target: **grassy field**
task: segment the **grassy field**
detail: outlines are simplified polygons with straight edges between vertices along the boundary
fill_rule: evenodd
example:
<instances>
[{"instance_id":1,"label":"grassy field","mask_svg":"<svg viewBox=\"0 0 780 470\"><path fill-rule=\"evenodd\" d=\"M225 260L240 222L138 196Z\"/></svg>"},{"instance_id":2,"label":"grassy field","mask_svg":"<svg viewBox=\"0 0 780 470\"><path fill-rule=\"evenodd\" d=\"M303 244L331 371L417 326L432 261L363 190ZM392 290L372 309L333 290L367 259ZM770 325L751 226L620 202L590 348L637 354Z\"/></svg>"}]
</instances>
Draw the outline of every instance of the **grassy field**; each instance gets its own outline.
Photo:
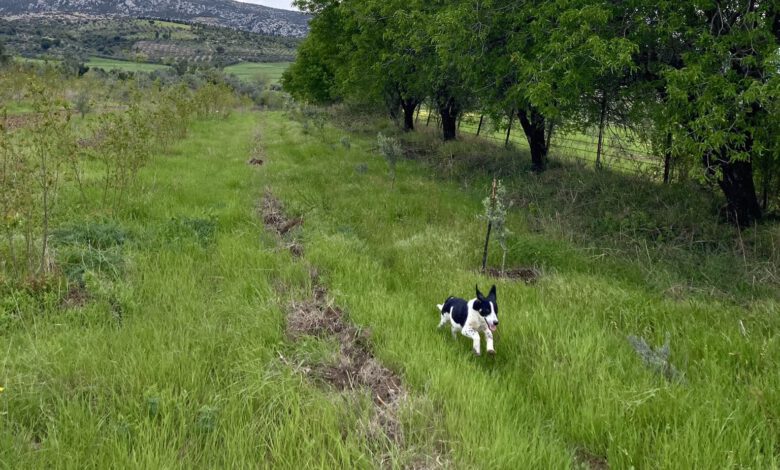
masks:
<instances>
[{"instance_id":1,"label":"grassy field","mask_svg":"<svg viewBox=\"0 0 780 470\"><path fill-rule=\"evenodd\" d=\"M0 305L0 335L5 350L0 372L0 463L6 468L99 467L186 468L364 468L413 466L422 456L440 455L438 466L461 468L604 468L671 468L778 467L780 391L777 292L747 291L725 301L706 293L673 298L659 286L678 281L671 268L654 264L651 273L620 257L595 256L571 240L541 230L516 209L510 216L509 266L535 266L542 275L534 285L504 280L497 282L501 324L494 357L473 357L467 340L435 329L439 317L434 306L449 295L472 296L474 283L486 290L495 281L477 273L484 233L479 215L486 181L444 181L418 162L400 161L394 185L372 139L326 127L320 133L281 114L235 112L229 119L196 122L188 137L141 171L141 186L114 220L91 219L89 206L74 195L63 195L71 211L65 228L75 235L88 228L113 235L114 245L99 258L116 283L87 279L88 301L64 307L57 291L38 299L22 293L4 296ZM373 410L369 397L335 393L311 380L302 364L332 357L339 344L311 338L294 343L283 332L289 300L311 295L313 268L328 288L328 303L342 308L351 322L370 331L375 356L399 375L413 398L398 419L406 437L401 444L378 442L366 428ZM297 260L264 227L256 207L268 189L304 224L295 234L305 249ZM668 332L671 340L671 361L685 377L672 383L645 367L625 338L636 334L659 346ZM265 160L260 167L246 165L250 156ZM494 248L489 262L495 266L500 254ZM706 275L718 274L711 266L700 266Z\"/></svg>"},{"instance_id":2,"label":"grassy field","mask_svg":"<svg viewBox=\"0 0 780 470\"><path fill-rule=\"evenodd\" d=\"M290 62L279 62L275 63L243 63L229 66L224 68L225 73L233 74L246 81L252 81L260 79L273 83L277 83L286 69L288 68Z\"/></svg>"},{"instance_id":3,"label":"grassy field","mask_svg":"<svg viewBox=\"0 0 780 470\"><path fill-rule=\"evenodd\" d=\"M452 341L447 333L435 331L437 316L434 305L450 294L470 296L475 283L487 289L492 281L475 273L480 258L484 227L476 219L484 191L428 180L416 164L400 164L395 187L391 186L384 161L371 153L374 141L354 141L350 150L324 145L319 137L301 138L299 125L286 123L282 116L266 115L264 122L269 164L266 179L280 197L306 218L307 257L325 272L340 304L347 306L353 320L375 331L381 358L398 368L414 389L423 391L439 406L458 466L492 468L563 468L588 455L606 459L613 468L674 468L777 467L778 430L773 411L778 405L778 328L780 324L776 294L756 297L740 306L703 295L674 300L652 286L637 265L612 258L593 257L565 240L530 231L518 217L511 221L509 265L538 266L544 274L534 287L505 281L498 283L501 325L495 358L471 358L466 340ZM626 340L627 335L645 336L651 344L660 345L668 332L671 340L671 361L685 373L685 382L672 384L645 368ZM652 276L674 278L672 272L659 268ZM325 141L338 142L338 134L325 134ZM368 165L365 175L355 170L361 164ZM740 334L740 320L749 331Z\"/></svg>"},{"instance_id":4,"label":"grassy field","mask_svg":"<svg viewBox=\"0 0 780 470\"><path fill-rule=\"evenodd\" d=\"M117 70L129 72L151 72L157 70L166 69L170 67L160 64L144 63L118 60L95 57L91 57L90 59L85 65L91 68L107 70Z\"/></svg>"}]
</instances>

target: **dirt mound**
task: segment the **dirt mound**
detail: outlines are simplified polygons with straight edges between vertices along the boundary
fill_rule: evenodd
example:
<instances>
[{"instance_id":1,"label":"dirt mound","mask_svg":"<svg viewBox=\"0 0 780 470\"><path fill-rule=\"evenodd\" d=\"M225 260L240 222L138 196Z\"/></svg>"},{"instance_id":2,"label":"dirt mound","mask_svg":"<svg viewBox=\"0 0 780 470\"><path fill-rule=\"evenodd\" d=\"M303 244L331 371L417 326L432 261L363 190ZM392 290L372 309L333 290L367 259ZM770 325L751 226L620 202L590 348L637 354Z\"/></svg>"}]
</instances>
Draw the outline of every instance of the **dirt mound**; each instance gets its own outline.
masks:
<instances>
[{"instance_id":1,"label":"dirt mound","mask_svg":"<svg viewBox=\"0 0 780 470\"><path fill-rule=\"evenodd\" d=\"M76 284L69 285L69 287L67 292L63 298L61 299L60 306L65 309L83 307L90 300L90 296L86 289Z\"/></svg>"},{"instance_id":2,"label":"dirt mound","mask_svg":"<svg viewBox=\"0 0 780 470\"><path fill-rule=\"evenodd\" d=\"M523 281L527 284L531 284L537 281L541 274L536 268L529 268L519 267L517 268L512 268L502 271L496 268L487 268L486 273L492 277L506 279Z\"/></svg>"},{"instance_id":3,"label":"dirt mound","mask_svg":"<svg viewBox=\"0 0 780 470\"><path fill-rule=\"evenodd\" d=\"M317 284L312 299L302 302L293 302L289 305L287 317L287 336L293 340L297 340L304 336L312 336L320 338L333 338L338 341L340 348L335 363L309 365L313 373L317 377L340 391L346 391L364 388L369 390L375 403L382 405L391 404L404 394L400 378L392 371L377 361L370 349L370 331L359 329L345 321L342 310L327 303L325 288Z\"/></svg>"},{"instance_id":4,"label":"dirt mound","mask_svg":"<svg viewBox=\"0 0 780 470\"><path fill-rule=\"evenodd\" d=\"M608 470L609 466L606 458L596 455L584 448L581 447L576 449L574 457L575 460L579 465L592 470Z\"/></svg>"},{"instance_id":5,"label":"dirt mound","mask_svg":"<svg viewBox=\"0 0 780 470\"><path fill-rule=\"evenodd\" d=\"M303 217L289 218L286 214L283 205L270 191L266 191L262 200L258 211L266 228L284 239L286 247L294 256L300 257L304 254L303 245L294 237L289 237L288 234L296 227L303 224Z\"/></svg>"}]
</instances>

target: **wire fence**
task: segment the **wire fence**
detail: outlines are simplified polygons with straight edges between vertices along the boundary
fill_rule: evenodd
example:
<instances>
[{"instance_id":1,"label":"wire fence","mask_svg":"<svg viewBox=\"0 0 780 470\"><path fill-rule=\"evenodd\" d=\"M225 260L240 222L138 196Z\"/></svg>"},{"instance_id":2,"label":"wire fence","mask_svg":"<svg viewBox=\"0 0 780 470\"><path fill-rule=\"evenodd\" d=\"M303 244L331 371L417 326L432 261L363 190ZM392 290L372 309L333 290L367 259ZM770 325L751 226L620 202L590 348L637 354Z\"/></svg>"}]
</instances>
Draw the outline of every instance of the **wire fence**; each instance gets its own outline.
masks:
<instances>
[{"instance_id":1,"label":"wire fence","mask_svg":"<svg viewBox=\"0 0 780 470\"><path fill-rule=\"evenodd\" d=\"M664 171L663 158L654 154L649 146L625 132L609 128L604 130L601 155L599 161L601 167L640 175L661 180ZM479 115L469 114L463 116L458 123L458 133L463 134L470 134L505 145L512 145L520 149L530 149L522 129L512 128L520 125L515 117L512 122L497 125ZM588 165L597 166L598 136L587 133L565 134L553 132L550 142L549 156ZM423 107L418 112L416 117L417 125L440 127L441 123L438 114Z\"/></svg>"}]
</instances>

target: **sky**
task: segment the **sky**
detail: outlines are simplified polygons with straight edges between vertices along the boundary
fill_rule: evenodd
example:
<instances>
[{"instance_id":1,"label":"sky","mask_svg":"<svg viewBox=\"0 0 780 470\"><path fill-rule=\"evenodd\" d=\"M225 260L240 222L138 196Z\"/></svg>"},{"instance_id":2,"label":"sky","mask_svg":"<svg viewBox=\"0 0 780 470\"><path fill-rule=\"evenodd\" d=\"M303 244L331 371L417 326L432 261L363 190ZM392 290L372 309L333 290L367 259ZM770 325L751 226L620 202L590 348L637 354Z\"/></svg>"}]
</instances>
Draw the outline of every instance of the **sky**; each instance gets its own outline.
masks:
<instances>
[{"instance_id":1,"label":"sky","mask_svg":"<svg viewBox=\"0 0 780 470\"><path fill-rule=\"evenodd\" d=\"M296 10L292 5L292 0L237 0L246 3L250 3L262 5L271 7L284 9L291 10Z\"/></svg>"}]
</instances>

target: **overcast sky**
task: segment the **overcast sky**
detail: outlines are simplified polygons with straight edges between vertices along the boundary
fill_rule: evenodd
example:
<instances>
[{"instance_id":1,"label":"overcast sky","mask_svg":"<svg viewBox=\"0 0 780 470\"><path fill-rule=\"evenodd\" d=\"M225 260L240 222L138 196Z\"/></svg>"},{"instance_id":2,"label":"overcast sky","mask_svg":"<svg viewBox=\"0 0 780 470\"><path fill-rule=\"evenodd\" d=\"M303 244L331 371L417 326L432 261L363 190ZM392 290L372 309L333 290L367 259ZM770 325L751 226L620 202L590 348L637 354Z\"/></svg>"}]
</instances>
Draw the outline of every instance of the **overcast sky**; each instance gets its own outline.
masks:
<instances>
[{"instance_id":1,"label":"overcast sky","mask_svg":"<svg viewBox=\"0 0 780 470\"><path fill-rule=\"evenodd\" d=\"M284 9L291 10L296 10L292 5L292 0L237 0L245 3L249 3L258 4L271 7Z\"/></svg>"}]
</instances>

